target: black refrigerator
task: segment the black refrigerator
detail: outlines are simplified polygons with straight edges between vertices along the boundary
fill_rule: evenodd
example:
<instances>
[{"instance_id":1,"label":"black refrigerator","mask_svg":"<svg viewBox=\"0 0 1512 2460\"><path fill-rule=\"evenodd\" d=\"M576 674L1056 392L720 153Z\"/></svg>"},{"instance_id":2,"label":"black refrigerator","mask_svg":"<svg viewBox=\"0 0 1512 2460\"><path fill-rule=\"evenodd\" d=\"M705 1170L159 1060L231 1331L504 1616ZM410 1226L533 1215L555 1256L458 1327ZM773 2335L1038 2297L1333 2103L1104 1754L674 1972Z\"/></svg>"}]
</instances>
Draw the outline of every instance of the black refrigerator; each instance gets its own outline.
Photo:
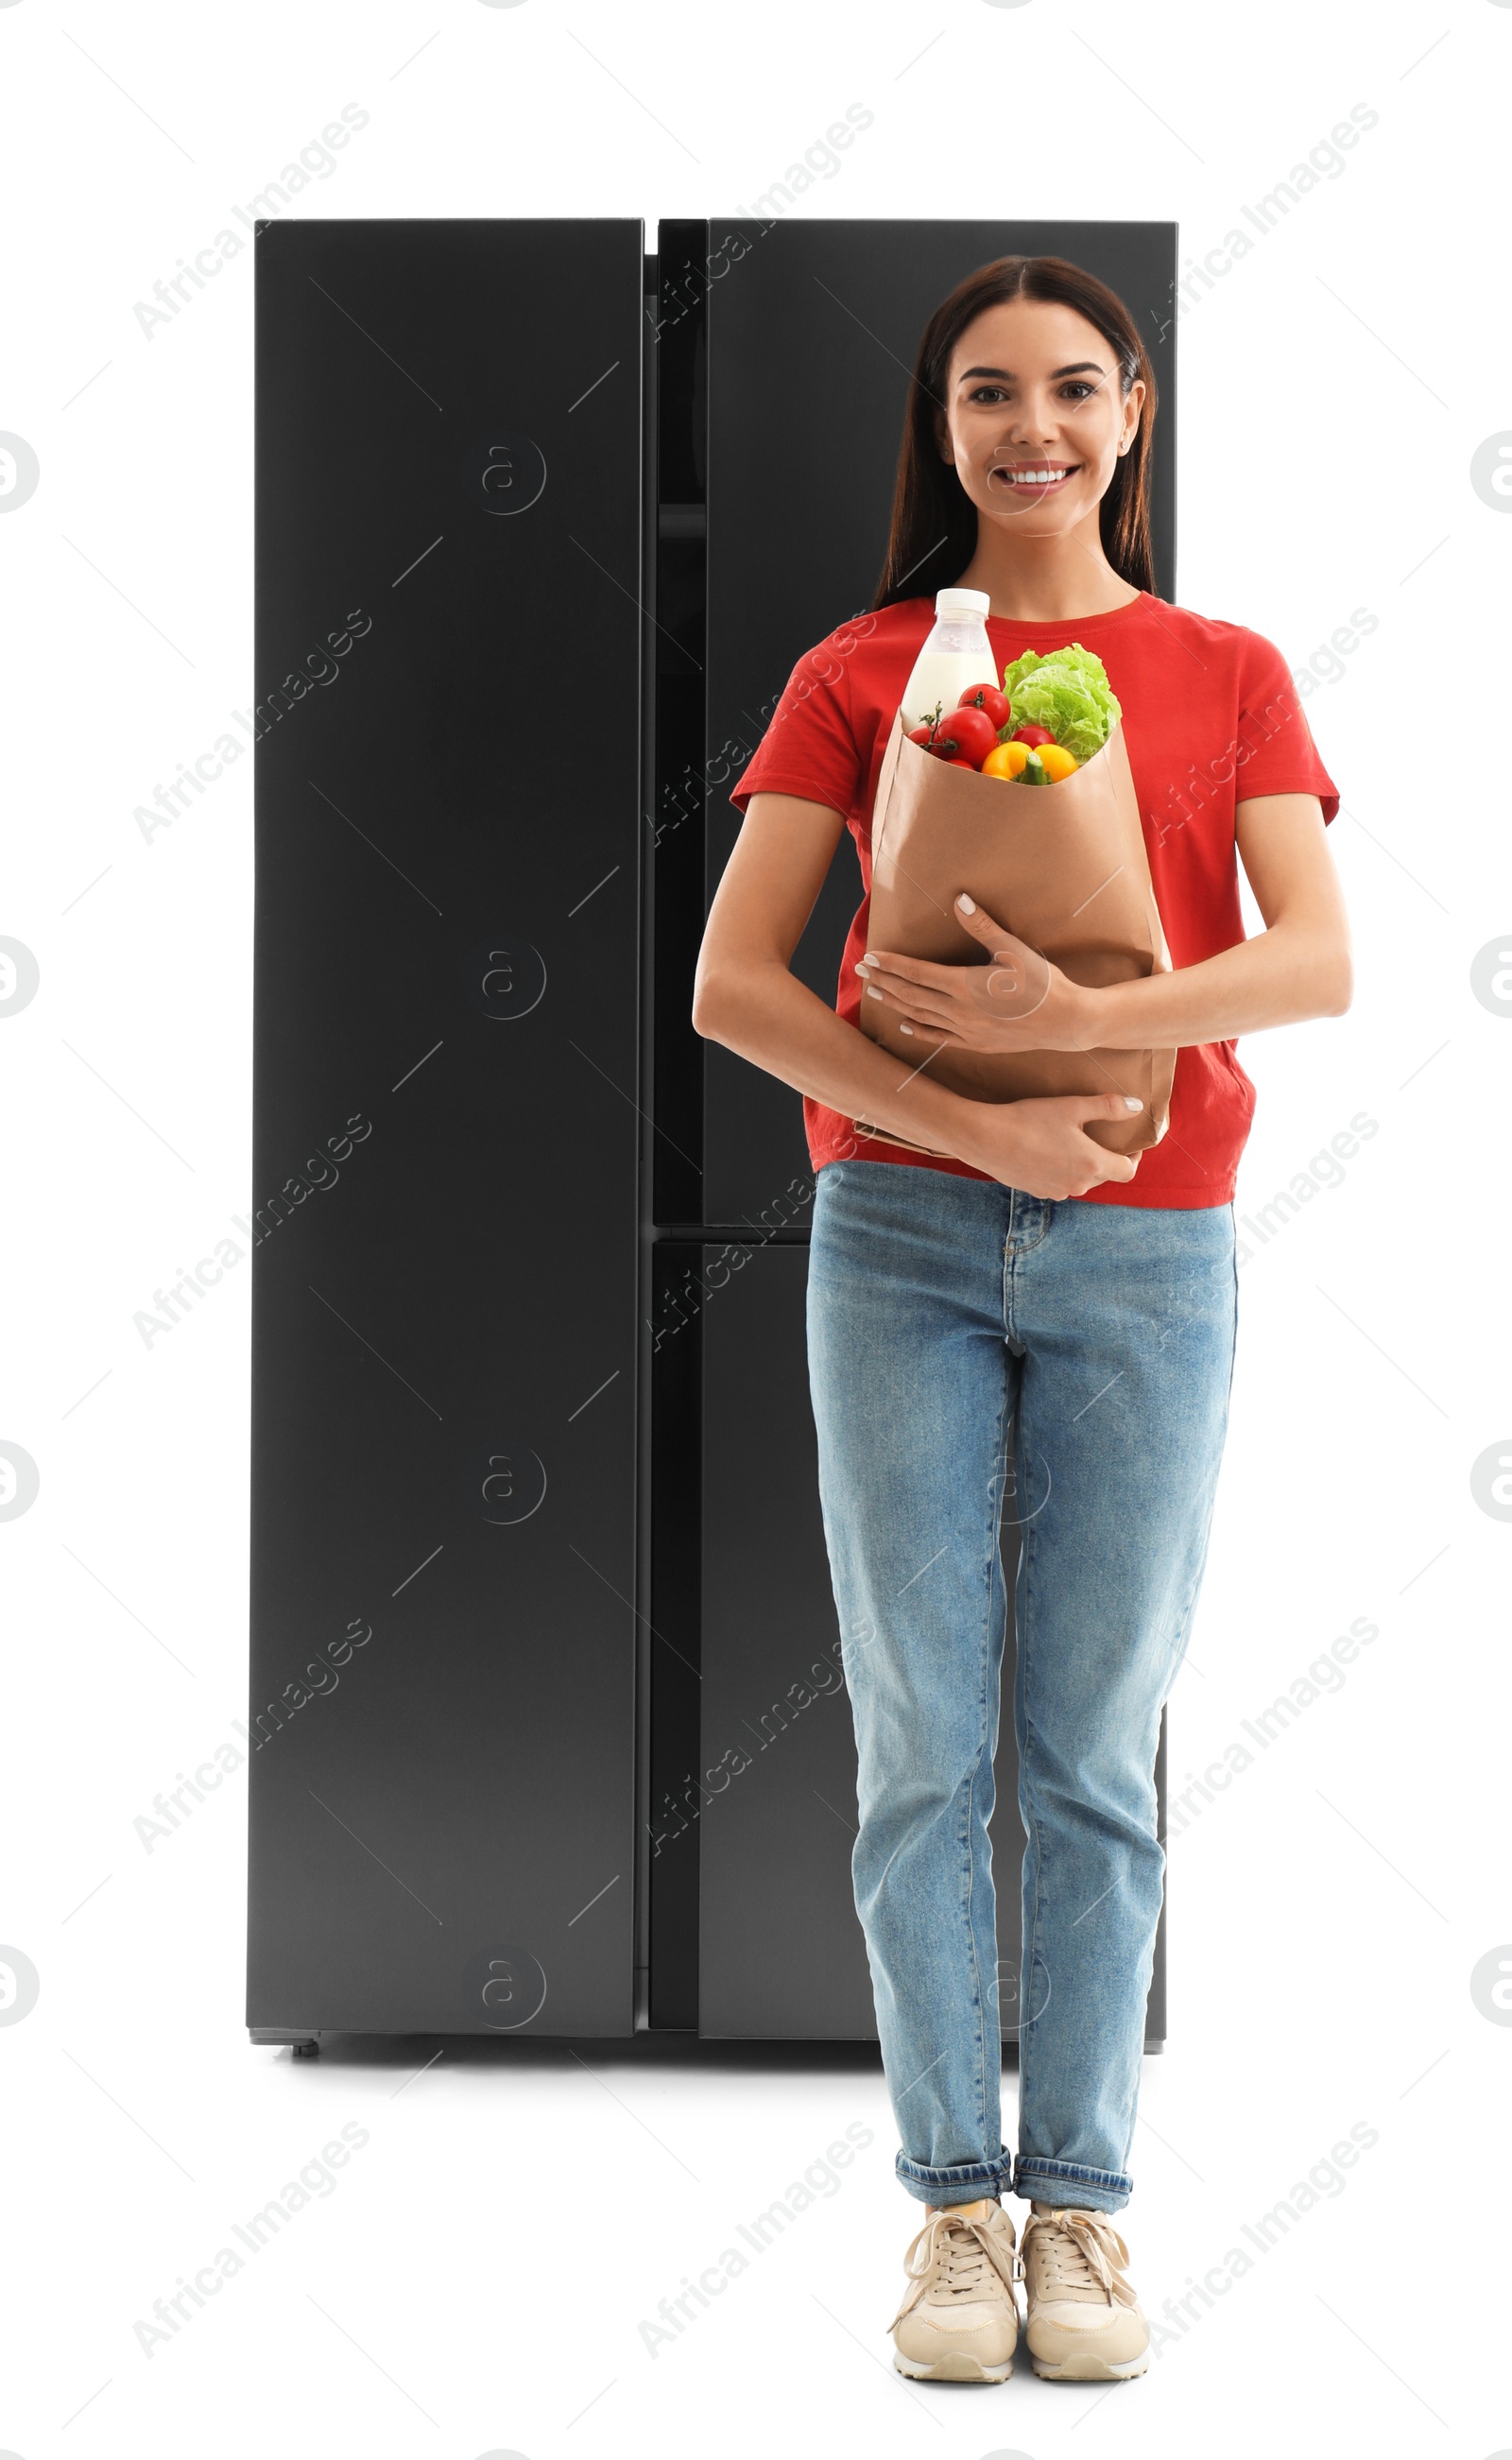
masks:
<instances>
[{"instance_id":1,"label":"black refrigerator","mask_svg":"<svg viewBox=\"0 0 1512 2460\"><path fill-rule=\"evenodd\" d=\"M1110 281L1140 321L1161 392L1154 478L1158 589L1174 594L1174 226L1159 223L664 222L653 257L635 220L269 223L256 237L256 835L247 2025L253 2042L307 2047L334 2033L841 2039L874 2035L867 1963L849 1888L856 1769L818 1501L802 1332L811 1177L798 1096L692 1031L692 974L707 905L738 827L728 795L799 655L870 600L883 556L908 370L926 315L966 271L1004 252L1065 254ZM1003 1720L995 1828L1003 2034L1015 2036L1019 1829L1012 1719ZM794 964L830 1000L861 877L845 839ZM1147 2017L1150 2047L1165 2037L1164 1919Z\"/></svg>"}]
</instances>

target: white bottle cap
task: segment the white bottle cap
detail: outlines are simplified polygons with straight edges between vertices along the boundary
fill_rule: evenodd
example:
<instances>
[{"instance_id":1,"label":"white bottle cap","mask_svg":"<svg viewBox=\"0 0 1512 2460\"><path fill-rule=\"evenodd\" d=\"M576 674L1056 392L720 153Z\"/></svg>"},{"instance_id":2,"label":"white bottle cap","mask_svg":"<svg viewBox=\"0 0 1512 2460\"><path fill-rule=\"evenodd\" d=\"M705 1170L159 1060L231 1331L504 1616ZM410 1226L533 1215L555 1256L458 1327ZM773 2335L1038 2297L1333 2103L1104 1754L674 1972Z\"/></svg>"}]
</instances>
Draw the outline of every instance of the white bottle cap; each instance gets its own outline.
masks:
<instances>
[{"instance_id":1,"label":"white bottle cap","mask_svg":"<svg viewBox=\"0 0 1512 2460\"><path fill-rule=\"evenodd\" d=\"M936 595L935 609L938 618L958 614L977 615L986 618L990 606L990 594L969 588L950 587L940 590Z\"/></svg>"}]
</instances>

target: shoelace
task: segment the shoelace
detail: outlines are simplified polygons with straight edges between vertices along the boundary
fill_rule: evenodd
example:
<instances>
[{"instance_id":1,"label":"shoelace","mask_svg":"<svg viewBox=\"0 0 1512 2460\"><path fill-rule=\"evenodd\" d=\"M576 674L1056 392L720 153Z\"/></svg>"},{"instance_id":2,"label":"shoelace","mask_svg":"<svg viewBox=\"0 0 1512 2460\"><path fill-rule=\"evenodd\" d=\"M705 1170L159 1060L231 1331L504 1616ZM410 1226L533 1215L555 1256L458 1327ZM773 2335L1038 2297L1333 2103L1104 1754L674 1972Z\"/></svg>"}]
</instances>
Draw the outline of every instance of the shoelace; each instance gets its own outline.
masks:
<instances>
[{"instance_id":1,"label":"shoelace","mask_svg":"<svg viewBox=\"0 0 1512 2460\"><path fill-rule=\"evenodd\" d=\"M948 2210L934 2215L923 2227L907 2250L904 2265L913 2283L887 2329L890 2333L924 2295L932 2274L939 2273L937 2286L950 2299L974 2297L986 2286L989 2271L997 2273L1012 2301L1015 2272L1011 2223L994 2229L986 2221L963 2220Z\"/></svg>"},{"instance_id":2,"label":"shoelace","mask_svg":"<svg viewBox=\"0 0 1512 2460\"><path fill-rule=\"evenodd\" d=\"M1044 2296L1052 2296L1056 2288L1082 2290L1097 2285L1113 2304L1136 2305L1138 2294L1118 2268L1128 2264L1128 2247L1104 2216L1091 2210L1062 2209L1050 2216L1032 2214L1024 2226L1017 2271L1027 2280L1027 2254L1033 2239L1040 2241Z\"/></svg>"}]
</instances>

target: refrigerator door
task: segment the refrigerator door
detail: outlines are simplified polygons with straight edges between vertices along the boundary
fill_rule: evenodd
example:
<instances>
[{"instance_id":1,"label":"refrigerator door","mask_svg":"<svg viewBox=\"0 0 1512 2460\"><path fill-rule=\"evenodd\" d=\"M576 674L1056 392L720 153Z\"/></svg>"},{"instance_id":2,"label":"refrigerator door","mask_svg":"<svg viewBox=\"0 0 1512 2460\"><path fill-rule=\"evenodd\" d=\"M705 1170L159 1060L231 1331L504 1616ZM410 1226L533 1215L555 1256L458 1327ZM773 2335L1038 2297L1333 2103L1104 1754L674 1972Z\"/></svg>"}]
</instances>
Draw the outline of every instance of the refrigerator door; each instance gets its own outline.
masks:
<instances>
[{"instance_id":1,"label":"refrigerator door","mask_svg":"<svg viewBox=\"0 0 1512 2460\"><path fill-rule=\"evenodd\" d=\"M851 1893L850 1856L856 1830L856 1755L820 1509L816 1444L807 1386L804 1330L807 1252L803 1243L737 1248L727 1243L691 1252L699 1268L680 1280L685 1316L695 1292L703 1383L701 1739L696 1788L686 1777L659 1797L658 1863L668 1908L697 1856L699 1910L697 2007L704 2036L756 2039L864 2037L876 2034L866 1953ZM997 1900L999 2014L1006 2047L1016 2046L1021 1933L1020 1873L1024 1844L1012 1706L1013 1684L1012 1580L1018 1559L1018 1525L1009 1518L1001 1538L1010 1598L991 1831ZM1161 1914L1147 2016L1147 2047L1161 2047L1165 2035L1165 1921ZM1163 1731L1157 1771L1163 1824L1165 1760Z\"/></svg>"},{"instance_id":2,"label":"refrigerator door","mask_svg":"<svg viewBox=\"0 0 1512 2460\"><path fill-rule=\"evenodd\" d=\"M1107 281L1137 317L1154 366L1161 403L1155 432L1154 511L1158 588L1171 594L1175 561L1175 224L1152 223L799 222L710 223L707 297L707 419L708 616L706 896L712 897L739 826L727 793L762 732L799 655L870 604L884 559L909 374L926 322L944 297L974 267L1008 253L1065 256ZM703 1218L710 1225L757 1220L808 1163L799 1105L788 1090L737 1056L711 1044L705 1061ZM861 898L859 868L847 835L796 957L796 971L832 1004L845 934Z\"/></svg>"},{"instance_id":3,"label":"refrigerator door","mask_svg":"<svg viewBox=\"0 0 1512 2460\"><path fill-rule=\"evenodd\" d=\"M263 2040L338 2030L624 2034L632 2028L634 1764L643 240L637 222L321 222L267 225L257 240L257 817L248 2026Z\"/></svg>"},{"instance_id":4,"label":"refrigerator door","mask_svg":"<svg viewBox=\"0 0 1512 2460\"><path fill-rule=\"evenodd\" d=\"M704 1250L703 1650L700 1849L699 2023L705 2036L860 2038L875 2033L868 1962L851 1895L850 1854L856 1831L856 1756L820 1515L803 1333L807 1246Z\"/></svg>"},{"instance_id":5,"label":"refrigerator door","mask_svg":"<svg viewBox=\"0 0 1512 2460\"><path fill-rule=\"evenodd\" d=\"M1138 317L1160 384L1153 501L1158 589L1175 589L1175 226L1167 223L794 221L661 225L658 337L662 488L659 573L678 610L664 649L657 748L657 1118L683 1158L658 1167L657 1219L705 1229L705 1262L690 1244L657 1325L689 1325L675 1374L660 1351L651 1371L665 1389L657 1458L689 1453L689 1393L701 1393L701 1627L697 1644L700 1759L690 1768L689 1677L666 1662L661 1694L683 1728L656 1797L663 1847L650 1873L678 1943L679 2005L692 1992L690 1862L698 1863L697 2000L701 2030L715 2035L802 2036L873 2031L866 1963L848 1885L856 1764L846 1706L811 1672L837 1637L819 1512L804 1359L802 1241L812 1183L798 1095L731 1052L697 1041L686 1020L698 931L739 826L727 798L799 655L870 603L883 560L909 371L926 317L966 272L1004 253L1062 254L1106 279ZM1000 1973L1005 2038L1012 2042L1018 1947L1016 1768L1011 1720L1003 1720L996 1764ZM859 868L846 838L794 960L799 976L832 1004L843 941L861 894ZM713 1291L708 1265L741 1239L771 1241ZM797 1681L817 1697L778 1733L768 1713ZM1164 1921L1148 2015L1152 2046L1164 2034ZM716 1792L717 1771L742 1730L752 1762ZM703 813L702 880L690 878L698 812Z\"/></svg>"}]
</instances>

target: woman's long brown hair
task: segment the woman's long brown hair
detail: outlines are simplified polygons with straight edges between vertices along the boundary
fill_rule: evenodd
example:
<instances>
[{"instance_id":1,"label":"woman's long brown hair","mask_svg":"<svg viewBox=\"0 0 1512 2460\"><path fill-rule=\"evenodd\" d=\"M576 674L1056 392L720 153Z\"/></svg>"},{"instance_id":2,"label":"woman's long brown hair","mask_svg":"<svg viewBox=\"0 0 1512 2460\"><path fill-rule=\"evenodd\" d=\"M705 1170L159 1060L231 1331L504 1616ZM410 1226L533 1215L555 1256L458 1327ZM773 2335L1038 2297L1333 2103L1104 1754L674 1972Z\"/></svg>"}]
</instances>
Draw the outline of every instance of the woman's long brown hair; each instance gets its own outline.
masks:
<instances>
[{"instance_id":1,"label":"woman's long brown hair","mask_svg":"<svg viewBox=\"0 0 1512 2460\"><path fill-rule=\"evenodd\" d=\"M1155 376L1137 326L1121 299L1097 277L1059 258L1008 256L982 266L965 278L933 313L921 341L911 381L898 470L887 554L872 607L935 592L956 581L977 549L977 513L953 466L941 459L936 424L945 407L951 354L965 330L984 309L1018 298L1065 304L1089 320L1114 351L1123 396L1138 378L1146 388L1135 439L1118 463L1098 511L1101 541L1111 565L1132 586L1151 592L1154 583L1149 499L1151 442L1156 405Z\"/></svg>"}]
</instances>

